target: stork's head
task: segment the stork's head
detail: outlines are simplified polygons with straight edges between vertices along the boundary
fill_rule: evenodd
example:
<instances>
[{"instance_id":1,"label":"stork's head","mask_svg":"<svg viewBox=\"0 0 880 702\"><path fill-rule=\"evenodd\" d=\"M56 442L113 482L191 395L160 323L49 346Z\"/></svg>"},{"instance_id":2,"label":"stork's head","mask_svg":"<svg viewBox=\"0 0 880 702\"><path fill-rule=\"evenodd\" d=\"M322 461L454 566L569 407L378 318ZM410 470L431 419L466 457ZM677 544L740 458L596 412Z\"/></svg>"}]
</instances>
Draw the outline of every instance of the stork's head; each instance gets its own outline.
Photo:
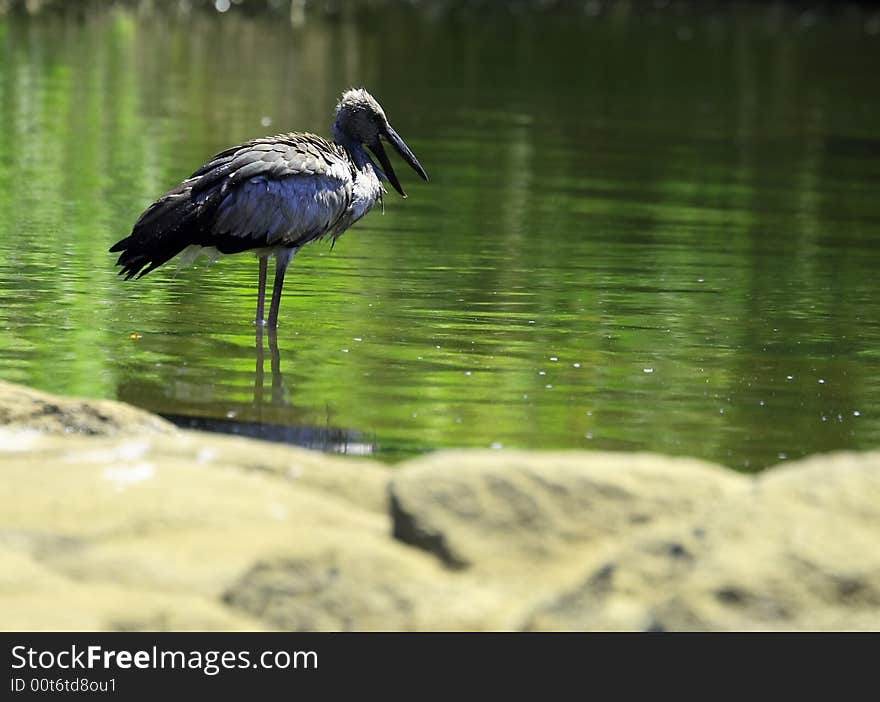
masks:
<instances>
[{"instance_id":1,"label":"stork's head","mask_svg":"<svg viewBox=\"0 0 880 702\"><path fill-rule=\"evenodd\" d=\"M384 174L392 185L402 196L406 197L383 147L381 139L388 141L400 155L425 181L429 180L426 173L413 153L389 123L381 106L366 90L361 88L345 91L336 109L336 116L333 129L334 137L338 142L345 144L355 144L367 146L379 161Z\"/></svg>"}]
</instances>

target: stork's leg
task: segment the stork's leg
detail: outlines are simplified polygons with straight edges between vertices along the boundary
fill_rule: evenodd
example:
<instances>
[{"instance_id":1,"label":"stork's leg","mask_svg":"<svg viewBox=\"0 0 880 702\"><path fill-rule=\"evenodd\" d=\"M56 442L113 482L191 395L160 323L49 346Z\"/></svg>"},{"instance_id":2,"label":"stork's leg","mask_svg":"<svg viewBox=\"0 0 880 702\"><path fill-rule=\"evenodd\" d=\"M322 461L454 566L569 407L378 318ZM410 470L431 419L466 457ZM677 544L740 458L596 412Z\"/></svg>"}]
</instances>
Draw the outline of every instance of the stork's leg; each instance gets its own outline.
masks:
<instances>
[{"instance_id":1,"label":"stork's leg","mask_svg":"<svg viewBox=\"0 0 880 702\"><path fill-rule=\"evenodd\" d=\"M255 324L263 327L266 323L264 315L265 299L265 293L267 278L268 256L259 256L259 274L258 297Z\"/></svg>"},{"instance_id":2,"label":"stork's leg","mask_svg":"<svg viewBox=\"0 0 880 702\"><path fill-rule=\"evenodd\" d=\"M276 264L273 291L268 321L268 326L272 329L276 328L284 279L286 271L297 250L298 249L279 249L276 253Z\"/></svg>"}]
</instances>

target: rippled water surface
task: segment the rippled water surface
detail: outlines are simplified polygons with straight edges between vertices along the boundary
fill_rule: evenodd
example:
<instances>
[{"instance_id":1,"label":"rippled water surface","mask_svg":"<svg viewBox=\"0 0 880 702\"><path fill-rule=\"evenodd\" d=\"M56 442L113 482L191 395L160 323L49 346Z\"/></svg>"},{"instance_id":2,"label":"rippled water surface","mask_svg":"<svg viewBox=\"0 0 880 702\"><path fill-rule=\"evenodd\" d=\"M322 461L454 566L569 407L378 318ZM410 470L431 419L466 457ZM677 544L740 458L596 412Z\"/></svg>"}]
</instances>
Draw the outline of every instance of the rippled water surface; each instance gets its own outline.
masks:
<instances>
[{"instance_id":1,"label":"rippled water surface","mask_svg":"<svg viewBox=\"0 0 880 702\"><path fill-rule=\"evenodd\" d=\"M53 391L120 399L190 424L391 459L448 446L640 449L698 456L748 470L823 450L880 447L880 22L866 11L807 16L763 6L701 14L653 10L623 14L469 14L390 7L382 15L312 16L298 29L280 17L237 11L145 14L131 9L0 19L0 377ZM300 252L288 275L277 338L254 334L257 262L246 255L176 272L173 263L134 284L117 279L107 247L125 235L144 206L222 148L254 136L295 129L328 134L335 98L352 83L371 89L432 177L427 185L396 160L409 199L395 194L330 248L318 243Z\"/></svg>"}]
</instances>

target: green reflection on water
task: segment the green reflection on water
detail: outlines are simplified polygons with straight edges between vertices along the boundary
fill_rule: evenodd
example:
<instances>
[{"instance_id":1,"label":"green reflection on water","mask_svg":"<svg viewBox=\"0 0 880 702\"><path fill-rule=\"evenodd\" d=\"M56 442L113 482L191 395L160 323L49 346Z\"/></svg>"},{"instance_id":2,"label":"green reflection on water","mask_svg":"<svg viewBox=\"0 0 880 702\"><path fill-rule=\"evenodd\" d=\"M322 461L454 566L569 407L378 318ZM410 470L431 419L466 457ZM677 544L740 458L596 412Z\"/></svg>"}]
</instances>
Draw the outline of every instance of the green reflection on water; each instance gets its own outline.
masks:
<instances>
[{"instance_id":1,"label":"green reflection on water","mask_svg":"<svg viewBox=\"0 0 880 702\"><path fill-rule=\"evenodd\" d=\"M308 428L331 449L377 452L390 459L443 446L642 449L699 456L747 470L818 451L880 445L880 306L875 275L880 263L880 134L879 42L859 17L830 17L806 28L776 9L741 8L691 16L657 12L592 19L563 15L470 19L392 8L381 17L317 18L297 30L271 17L239 13L145 14L121 10L0 20L0 377L53 391L122 399L155 411L264 426ZM178 272L172 265L135 284L115 278L108 246L126 233L143 207L221 148L260 134L299 128L327 134L334 99L351 84L367 84L432 176L428 187L400 167L410 198L387 197L386 214L373 213L340 241L332 253L320 243L302 252L290 272L276 348L266 338L258 351L252 324L257 264L247 256Z\"/></svg>"}]
</instances>

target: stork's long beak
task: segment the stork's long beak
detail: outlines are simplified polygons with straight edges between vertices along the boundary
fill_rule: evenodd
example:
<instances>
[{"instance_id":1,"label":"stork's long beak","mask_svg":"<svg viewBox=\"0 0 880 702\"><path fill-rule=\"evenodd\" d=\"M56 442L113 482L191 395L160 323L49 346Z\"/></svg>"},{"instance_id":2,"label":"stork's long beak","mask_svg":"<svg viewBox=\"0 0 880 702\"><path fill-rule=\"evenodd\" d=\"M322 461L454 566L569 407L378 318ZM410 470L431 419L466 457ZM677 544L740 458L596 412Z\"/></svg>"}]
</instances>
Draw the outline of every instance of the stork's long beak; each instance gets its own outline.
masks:
<instances>
[{"instance_id":1,"label":"stork's long beak","mask_svg":"<svg viewBox=\"0 0 880 702\"><path fill-rule=\"evenodd\" d=\"M403 140L389 124L384 131L383 135L413 170L423 179L427 181L428 177L425 171L415 156ZM377 138L370 148L378 158L385 174L389 181L398 193L405 198L406 195L394 171L380 140Z\"/></svg>"}]
</instances>

